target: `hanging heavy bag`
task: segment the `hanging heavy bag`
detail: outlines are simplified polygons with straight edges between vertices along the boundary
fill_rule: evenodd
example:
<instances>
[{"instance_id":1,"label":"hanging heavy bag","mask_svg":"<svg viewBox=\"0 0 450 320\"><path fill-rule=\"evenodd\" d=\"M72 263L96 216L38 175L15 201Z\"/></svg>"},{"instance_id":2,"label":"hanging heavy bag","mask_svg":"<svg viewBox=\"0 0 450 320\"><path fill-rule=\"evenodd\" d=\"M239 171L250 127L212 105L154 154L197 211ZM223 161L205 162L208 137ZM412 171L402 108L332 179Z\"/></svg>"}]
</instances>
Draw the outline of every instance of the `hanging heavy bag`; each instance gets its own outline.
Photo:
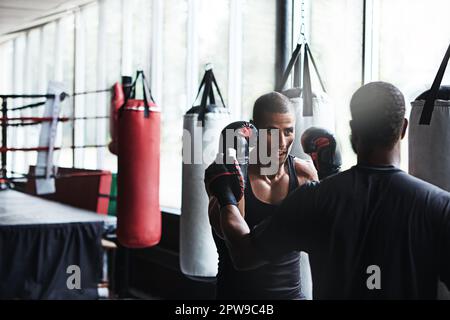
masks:
<instances>
[{"instance_id":1,"label":"hanging heavy bag","mask_svg":"<svg viewBox=\"0 0 450 320\"><path fill-rule=\"evenodd\" d=\"M209 200L204 188L204 172L207 166L213 161L218 150L221 130L230 122L229 113L225 106L223 99L211 68L205 72L198 92L196 101L202 91L201 104L188 110L184 117L183 152L182 189L182 204L180 222L180 266L183 274L193 277L215 277L217 272L218 257L208 217L208 206ZM221 101L221 105L216 103L213 87L215 87Z\"/></svg>"},{"instance_id":2,"label":"hanging heavy bag","mask_svg":"<svg viewBox=\"0 0 450 320\"><path fill-rule=\"evenodd\" d=\"M450 56L450 46L449 46L442 62L432 85L431 89L423 93L412 102L409 124L409 173L417 177L435 185L447 191L450 191L450 150L444 146L450 145L450 86L441 86L442 81ZM443 283L439 283L438 294L438 299L450 299L450 293Z\"/></svg>"},{"instance_id":3,"label":"hanging heavy bag","mask_svg":"<svg viewBox=\"0 0 450 320\"><path fill-rule=\"evenodd\" d=\"M119 110L118 125L118 193L117 197L118 227L117 233L119 242L125 247L136 248L154 246L160 241L161 233L161 213L159 203L160 148L160 110L155 104L143 72L138 70L130 92L126 97L125 101ZM143 100L129 99L135 96L136 86L140 77L142 78L143 92Z\"/></svg>"},{"instance_id":4,"label":"hanging heavy bag","mask_svg":"<svg viewBox=\"0 0 450 320\"><path fill-rule=\"evenodd\" d=\"M294 51L286 69L283 74L281 84L276 90L289 97L294 106L296 115L295 136L294 142L291 151L291 155L304 159L311 159L308 155L303 152L300 141L302 133L308 128L313 126L322 127L332 132L335 132L335 117L334 108L327 94L310 49L307 43L304 44L298 43ZM310 59L321 86L322 91L312 90L312 86L310 68ZM294 68L294 87L286 90L284 90L289 77ZM303 83L300 87L301 68L303 62Z\"/></svg>"}]
</instances>

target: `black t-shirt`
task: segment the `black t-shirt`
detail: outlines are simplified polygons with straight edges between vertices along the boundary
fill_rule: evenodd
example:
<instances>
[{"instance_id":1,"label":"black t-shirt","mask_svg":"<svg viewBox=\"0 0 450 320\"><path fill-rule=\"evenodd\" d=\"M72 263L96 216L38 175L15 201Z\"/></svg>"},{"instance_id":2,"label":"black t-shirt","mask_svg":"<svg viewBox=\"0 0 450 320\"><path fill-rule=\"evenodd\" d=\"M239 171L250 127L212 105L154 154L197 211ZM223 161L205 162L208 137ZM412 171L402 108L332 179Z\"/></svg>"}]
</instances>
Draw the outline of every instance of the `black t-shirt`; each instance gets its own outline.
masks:
<instances>
[{"instance_id":1,"label":"black t-shirt","mask_svg":"<svg viewBox=\"0 0 450 320\"><path fill-rule=\"evenodd\" d=\"M309 253L313 280L313 294L315 299L436 299L438 277L450 288L450 193L409 175L394 167L367 167L358 165L346 171L318 182L314 182L303 185L290 195L279 208L279 212L254 228L251 233L253 242L262 256L269 260L292 250L302 250ZM375 273L380 281L380 290L367 285L373 281ZM379 272L375 272L372 266L379 267Z\"/></svg>"},{"instance_id":2,"label":"black t-shirt","mask_svg":"<svg viewBox=\"0 0 450 320\"><path fill-rule=\"evenodd\" d=\"M294 250L278 256L269 263L253 270L243 271L238 271L234 267L225 242L221 239L213 232L214 241L215 241L219 257L217 280L217 299L272 299L281 300L304 299L305 297L300 291L300 253ZM265 203L256 198L253 192L248 176L246 179L245 200L245 219L249 226L253 227L275 213L278 205ZM289 193L293 192L299 185L295 172L294 163L294 158L290 155L287 160L289 179Z\"/></svg>"}]
</instances>

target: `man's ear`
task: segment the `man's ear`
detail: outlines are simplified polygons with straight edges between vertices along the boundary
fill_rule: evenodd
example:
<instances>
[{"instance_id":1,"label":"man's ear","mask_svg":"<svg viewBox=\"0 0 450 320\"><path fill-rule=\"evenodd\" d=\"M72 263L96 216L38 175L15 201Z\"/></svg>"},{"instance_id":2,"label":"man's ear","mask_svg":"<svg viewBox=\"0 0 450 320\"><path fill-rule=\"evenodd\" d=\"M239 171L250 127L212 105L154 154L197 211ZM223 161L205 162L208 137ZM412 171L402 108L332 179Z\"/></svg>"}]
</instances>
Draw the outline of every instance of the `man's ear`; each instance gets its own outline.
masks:
<instances>
[{"instance_id":1,"label":"man's ear","mask_svg":"<svg viewBox=\"0 0 450 320\"><path fill-rule=\"evenodd\" d=\"M355 153L355 154L359 153L357 151L357 136L355 128L355 124L353 120L350 120L349 124L351 129L350 140L351 145L353 150Z\"/></svg>"},{"instance_id":2,"label":"man's ear","mask_svg":"<svg viewBox=\"0 0 450 320\"><path fill-rule=\"evenodd\" d=\"M258 129L259 129L256 124L254 120L252 119L250 119L249 122Z\"/></svg>"},{"instance_id":3,"label":"man's ear","mask_svg":"<svg viewBox=\"0 0 450 320\"><path fill-rule=\"evenodd\" d=\"M404 118L402 130L401 135L401 139L403 139L406 133L408 125L408 120L405 118Z\"/></svg>"},{"instance_id":4,"label":"man's ear","mask_svg":"<svg viewBox=\"0 0 450 320\"><path fill-rule=\"evenodd\" d=\"M258 127L253 119L250 119L249 122L250 123L254 126L255 126L256 129L258 129L258 133L259 133L259 129L261 128ZM259 134L258 135L259 137Z\"/></svg>"},{"instance_id":5,"label":"man's ear","mask_svg":"<svg viewBox=\"0 0 450 320\"><path fill-rule=\"evenodd\" d=\"M352 134L355 130L355 125L354 120L350 120L349 123Z\"/></svg>"}]
</instances>

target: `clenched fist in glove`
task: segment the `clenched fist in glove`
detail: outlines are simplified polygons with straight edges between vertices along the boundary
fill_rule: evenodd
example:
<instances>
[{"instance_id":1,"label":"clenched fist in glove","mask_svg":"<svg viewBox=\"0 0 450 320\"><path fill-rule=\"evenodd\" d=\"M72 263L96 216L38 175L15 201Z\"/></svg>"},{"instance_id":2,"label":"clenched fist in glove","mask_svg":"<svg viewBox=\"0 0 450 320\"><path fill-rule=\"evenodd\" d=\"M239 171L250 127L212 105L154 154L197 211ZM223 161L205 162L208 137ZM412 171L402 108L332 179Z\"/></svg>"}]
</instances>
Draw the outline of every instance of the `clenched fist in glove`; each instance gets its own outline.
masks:
<instances>
[{"instance_id":1,"label":"clenched fist in glove","mask_svg":"<svg viewBox=\"0 0 450 320\"><path fill-rule=\"evenodd\" d=\"M334 135L325 129L317 127L309 127L302 135L301 142L304 152L310 155L318 172L318 175L320 180L339 172L342 163L341 160L341 155Z\"/></svg>"},{"instance_id":2,"label":"clenched fist in glove","mask_svg":"<svg viewBox=\"0 0 450 320\"><path fill-rule=\"evenodd\" d=\"M251 123L243 121L239 121L230 124L223 129L221 133L220 144L220 150L216 157L216 159L205 171L205 186L208 194L215 196L218 200L220 206L230 205L236 205L243 197L245 186L245 181L249 159L250 139L257 136L257 130Z\"/></svg>"}]
</instances>

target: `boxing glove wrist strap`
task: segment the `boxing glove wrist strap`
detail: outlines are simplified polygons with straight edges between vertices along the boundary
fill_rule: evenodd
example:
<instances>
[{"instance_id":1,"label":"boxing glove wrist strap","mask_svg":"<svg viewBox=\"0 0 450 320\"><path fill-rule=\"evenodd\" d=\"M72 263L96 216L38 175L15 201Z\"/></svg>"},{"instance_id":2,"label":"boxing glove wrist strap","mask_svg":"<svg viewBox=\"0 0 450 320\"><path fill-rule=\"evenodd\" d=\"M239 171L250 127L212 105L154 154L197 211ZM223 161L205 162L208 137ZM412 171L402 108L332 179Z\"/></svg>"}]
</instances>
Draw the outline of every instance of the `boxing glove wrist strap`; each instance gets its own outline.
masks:
<instances>
[{"instance_id":1,"label":"boxing glove wrist strap","mask_svg":"<svg viewBox=\"0 0 450 320\"><path fill-rule=\"evenodd\" d=\"M214 195L217 199L220 207L221 208L227 205L233 205L237 206L238 202L231 188L228 183L221 183L221 181L216 181L211 184L211 189Z\"/></svg>"}]
</instances>

